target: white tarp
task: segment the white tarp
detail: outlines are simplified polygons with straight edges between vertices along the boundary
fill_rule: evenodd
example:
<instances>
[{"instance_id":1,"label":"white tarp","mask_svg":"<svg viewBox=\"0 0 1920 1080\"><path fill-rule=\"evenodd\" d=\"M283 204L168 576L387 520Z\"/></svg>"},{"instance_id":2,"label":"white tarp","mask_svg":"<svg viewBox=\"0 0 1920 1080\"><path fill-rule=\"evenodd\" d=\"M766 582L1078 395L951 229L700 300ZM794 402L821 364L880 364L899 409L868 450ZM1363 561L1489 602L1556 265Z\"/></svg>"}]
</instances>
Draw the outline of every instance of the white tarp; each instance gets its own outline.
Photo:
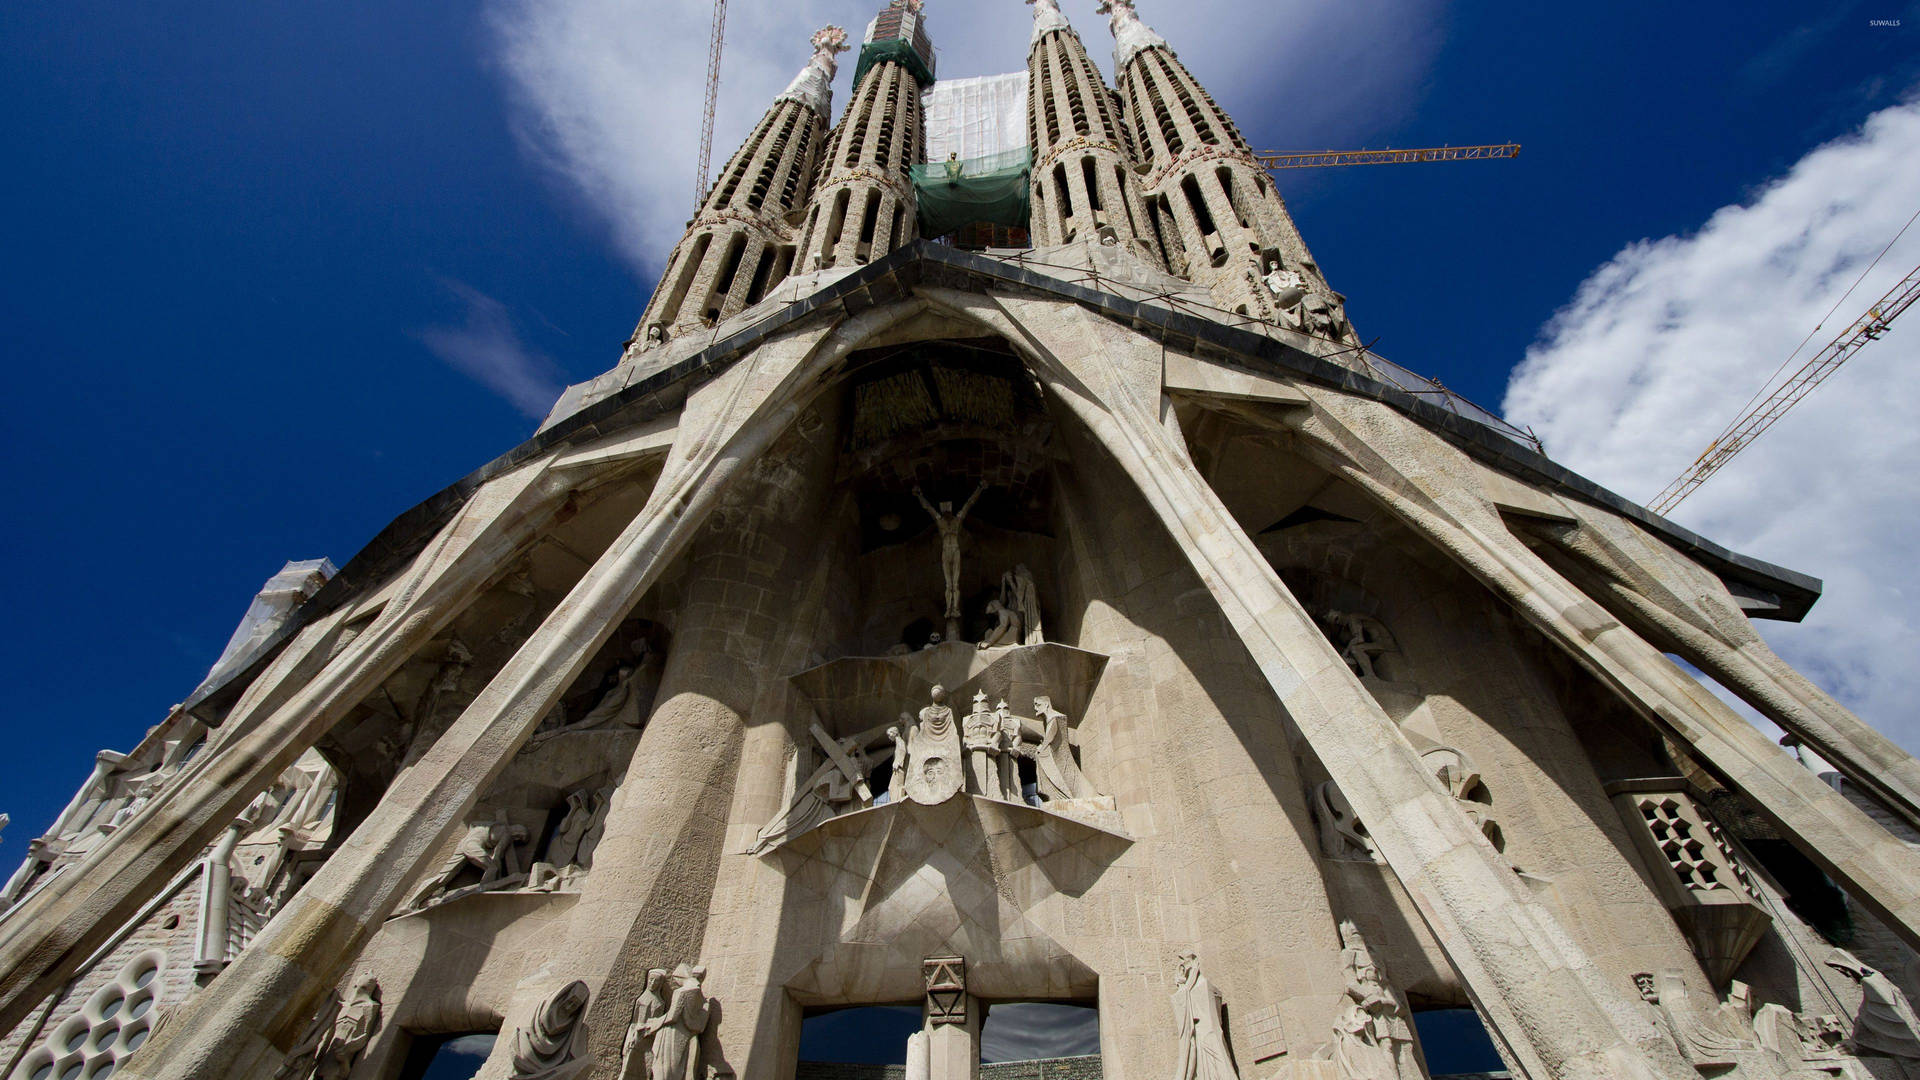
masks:
<instances>
[{"instance_id":1,"label":"white tarp","mask_svg":"<svg viewBox=\"0 0 1920 1080\"><path fill-rule=\"evenodd\" d=\"M963 160L1005 153L1026 146L1027 73L1023 71L1001 75L941 80L922 96L928 163L939 163L954 155Z\"/></svg>"},{"instance_id":2,"label":"white tarp","mask_svg":"<svg viewBox=\"0 0 1920 1080\"><path fill-rule=\"evenodd\" d=\"M202 685L212 685L238 670L258 646L269 639L284 624L295 608L309 598L337 572L334 565L325 557L317 559L289 561L281 570L268 580L256 596Z\"/></svg>"}]
</instances>

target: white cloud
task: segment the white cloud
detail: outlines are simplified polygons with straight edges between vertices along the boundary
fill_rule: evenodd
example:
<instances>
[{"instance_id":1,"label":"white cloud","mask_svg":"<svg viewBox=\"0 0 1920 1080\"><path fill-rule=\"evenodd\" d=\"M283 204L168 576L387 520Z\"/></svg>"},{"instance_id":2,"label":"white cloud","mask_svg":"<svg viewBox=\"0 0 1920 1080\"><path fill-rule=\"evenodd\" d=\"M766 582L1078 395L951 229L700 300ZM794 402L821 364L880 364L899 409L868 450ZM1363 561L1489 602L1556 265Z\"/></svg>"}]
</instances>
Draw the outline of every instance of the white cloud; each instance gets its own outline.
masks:
<instances>
[{"instance_id":1,"label":"white cloud","mask_svg":"<svg viewBox=\"0 0 1920 1080\"><path fill-rule=\"evenodd\" d=\"M994 1005L989 1012L981 1033L981 1055L984 1062L1022 1061L1099 1053L1098 1012L1092 1008L1048 1003L1030 1002Z\"/></svg>"},{"instance_id":2,"label":"white cloud","mask_svg":"<svg viewBox=\"0 0 1920 1080\"><path fill-rule=\"evenodd\" d=\"M562 389L556 365L547 357L528 348L521 341L504 304L462 283L447 281L445 286L466 305L465 323L457 327L436 327L418 331L415 336L440 360L504 398L522 413L537 420L546 416Z\"/></svg>"},{"instance_id":3,"label":"white cloud","mask_svg":"<svg viewBox=\"0 0 1920 1080\"><path fill-rule=\"evenodd\" d=\"M523 143L612 229L613 244L649 284L693 211L695 171L712 0L486 0L488 17ZM1292 147L1344 140L1358 142L1409 106L1439 40L1434 15L1445 0L1275 0L1251 7L1242 0L1146 0L1142 15L1159 30L1226 108L1244 118L1288 102L1311 101L1311 108L1287 110L1288 130L1270 136ZM829 21L846 27L856 44L882 0L792 0L782 4L735 6L729 12L713 155L715 172L809 57L808 36ZM927 11L940 74L951 77L1024 70L1032 9L1014 0L986 0L968 5L932 0ZM1101 67L1110 68L1111 38L1089 0L1073 0L1067 11ZM835 117L846 101L857 51L843 54L835 90Z\"/></svg>"},{"instance_id":4,"label":"white cloud","mask_svg":"<svg viewBox=\"0 0 1920 1080\"><path fill-rule=\"evenodd\" d=\"M1815 149L1745 203L1720 209L1693 235L1633 243L1592 274L1514 372L1504 404L1509 419L1534 427L1556 459L1633 499L1648 500L1694 459L1920 206L1912 163L1920 158L1920 101L1875 112L1855 134ZM1758 623L1775 650L1873 724L1910 748L1920 747L1920 725L1910 704L1920 695L1920 616L1904 599L1920 514L1920 326L1897 323L1887 337L1861 351L1678 508L1674 520L1743 552L1824 578L1826 593L1803 624ZM1905 236L1809 343L1796 364L1831 339L1920 260L1920 225Z\"/></svg>"}]
</instances>

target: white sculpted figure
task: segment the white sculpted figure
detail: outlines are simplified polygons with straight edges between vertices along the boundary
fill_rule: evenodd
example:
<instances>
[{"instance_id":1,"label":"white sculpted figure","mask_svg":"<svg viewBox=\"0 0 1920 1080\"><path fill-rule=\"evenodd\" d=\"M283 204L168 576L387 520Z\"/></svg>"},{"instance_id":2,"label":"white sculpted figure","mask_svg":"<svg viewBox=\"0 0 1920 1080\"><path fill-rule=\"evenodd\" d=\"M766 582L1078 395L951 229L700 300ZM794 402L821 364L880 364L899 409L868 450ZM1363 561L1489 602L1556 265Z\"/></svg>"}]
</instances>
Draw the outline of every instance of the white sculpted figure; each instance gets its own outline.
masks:
<instances>
[{"instance_id":1,"label":"white sculpted figure","mask_svg":"<svg viewBox=\"0 0 1920 1080\"><path fill-rule=\"evenodd\" d=\"M908 734L909 771L904 794L914 801L929 805L941 803L961 791L965 783L960 732L951 707L946 704L946 692L944 686L934 685L930 692L931 703L920 710L918 720Z\"/></svg>"},{"instance_id":2,"label":"white sculpted figure","mask_svg":"<svg viewBox=\"0 0 1920 1080\"><path fill-rule=\"evenodd\" d=\"M1053 707L1049 697L1043 695L1034 698L1034 708L1043 730L1039 746L1029 749L1023 748L1023 752L1035 760L1038 786L1041 794L1050 800L1085 799L1099 798L1099 794L1085 778L1073 756L1070 745L1070 729L1065 715Z\"/></svg>"},{"instance_id":3,"label":"white sculpted figure","mask_svg":"<svg viewBox=\"0 0 1920 1080\"><path fill-rule=\"evenodd\" d=\"M456 847L430 875L408 905L413 910L421 909L446 894L454 878L469 866L479 869L481 886L519 874L513 845L528 838L524 826L509 823L502 811L494 822L471 825Z\"/></svg>"},{"instance_id":4,"label":"white sculpted figure","mask_svg":"<svg viewBox=\"0 0 1920 1080\"><path fill-rule=\"evenodd\" d=\"M574 723L563 722L538 729L526 745L530 748L554 736L567 732L592 730L617 724L635 729L641 725L640 702L636 684L637 664L621 663L607 678L610 684L596 705ZM554 715L564 719L564 714L557 709Z\"/></svg>"},{"instance_id":5,"label":"white sculpted figure","mask_svg":"<svg viewBox=\"0 0 1920 1080\"><path fill-rule=\"evenodd\" d=\"M1174 1080L1238 1080L1236 1068L1226 1045L1221 1021L1222 999L1200 969L1196 954L1187 951L1180 956L1179 982L1171 997L1178 1030Z\"/></svg>"},{"instance_id":6,"label":"white sculpted figure","mask_svg":"<svg viewBox=\"0 0 1920 1080\"><path fill-rule=\"evenodd\" d=\"M576 979L550 995L533 1014L533 1022L513 1033L513 1071L507 1074L513 1080L562 1080L582 1074L594 1062L587 1054L587 1029L579 1020L587 1011L587 984Z\"/></svg>"},{"instance_id":7,"label":"white sculpted figure","mask_svg":"<svg viewBox=\"0 0 1920 1080\"><path fill-rule=\"evenodd\" d=\"M1342 959L1347 979L1346 997L1335 1025L1334 1061L1348 1080L1391 1080L1422 1077L1413 1052L1411 1029L1396 998L1385 986L1382 975L1355 923L1343 921L1339 928L1343 943Z\"/></svg>"},{"instance_id":8,"label":"white sculpted figure","mask_svg":"<svg viewBox=\"0 0 1920 1080\"><path fill-rule=\"evenodd\" d=\"M1282 268L1278 260L1270 260L1267 265L1267 272L1264 277L1265 286L1273 293L1276 306L1282 310L1292 308L1304 298L1308 290L1305 280L1295 271Z\"/></svg>"},{"instance_id":9,"label":"white sculpted figure","mask_svg":"<svg viewBox=\"0 0 1920 1080\"><path fill-rule=\"evenodd\" d=\"M933 521L938 531L941 545L941 563L945 589L945 617L951 620L961 617L960 584L960 537L964 519L987 486L982 482L956 512L951 502L943 501L936 507L928 501L920 487L915 485L912 492Z\"/></svg>"},{"instance_id":10,"label":"white sculpted figure","mask_svg":"<svg viewBox=\"0 0 1920 1080\"><path fill-rule=\"evenodd\" d=\"M1835 948L1825 963L1860 983L1863 995L1849 1042L1858 1050L1909 1059L1920 1059L1920 1022L1904 993L1886 976L1844 950Z\"/></svg>"},{"instance_id":11,"label":"white sculpted figure","mask_svg":"<svg viewBox=\"0 0 1920 1080\"><path fill-rule=\"evenodd\" d=\"M656 968L648 970L644 992L634 1001L632 1017L624 1039L621 1070L617 1080L651 1080L651 1052L654 1036L650 1023L665 1014L671 995L669 976L667 969Z\"/></svg>"},{"instance_id":12,"label":"white sculpted figure","mask_svg":"<svg viewBox=\"0 0 1920 1080\"><path fill-rule=\"evenodd\" d=\"M905 787L909 762L908 735L915 724L911 713L903 711L900 715L898 725L887 728L887 734L894 748L888 791L889 803L899 803L905 796Z\"/></svg>"},{"instance_id":13,"label":"white sculpted figure","mask_svg":"<svg viewBox=\"0 0 1920 1080\"><path fill-rule=\"evenodd\" d=\"M567 811L555 833L543 860L533 865L529 872L529 888L543 888L549 891L569 872L584 868L586 861L582 855L589 832L604 815L604 797L601 792L583 788L567 795Z\"/></svg>"},{"instance_id":14,"label":"white sculpted figure","mask_svg":"<svg viewBox=\"0 0 1920 1080\"><path fill-rule=\"evenodd\" d=\"M665 1011L643 1026L653 1040L650 1059L651 1080L706 1080L700 1059L701 1035L706 1031L711 1013L711 1004L701 984L706 967L681 964L674 971L674 988Z\"/></svg>"},{"instance_id":15,"label":"white sculpted figure","mask_svg":"<svg viewBox=\"0 0 1920 1080\"><path fill-rule=\"evenodd\" d=\"M357 1060L377 1030L381 1019L380 991L377 980L368 975L357 983L350 998L343 1004L336 993L328 1007L308 1030L300 1043L296 1045L275 1075L275 1080L347 1080Z\"/></svg>"},{"instance_id":16,"label":"white sculpted figure","mask_svg":"<svg viewBox=\"0 0 1920 1080\"><path fill-rule=\"evenodd\" d=\"M998 599L988 601L986 608L986 614L994 618L995 624L979 643L978 648L984 649L1020 643L1019 621L1012 610L1006 606Z\"/></svg>"},{"instance_id":17,"label":"white sculpted figure","mask_svg":"<svg viewBox=\"0 0 1920 1080\"><path fill-rule=\"evenodd\" d=\"M747 854L757 855L777 845L789 837L798 835L835 816L848 804L859 800L858 786L871 773L871 762L856 739L841 739L838 744L856 765L856 775L848 775L834 760L829 760L816 769L799 788L799 793L787 810L763 827Z\"/></svg>"}]
</instances>

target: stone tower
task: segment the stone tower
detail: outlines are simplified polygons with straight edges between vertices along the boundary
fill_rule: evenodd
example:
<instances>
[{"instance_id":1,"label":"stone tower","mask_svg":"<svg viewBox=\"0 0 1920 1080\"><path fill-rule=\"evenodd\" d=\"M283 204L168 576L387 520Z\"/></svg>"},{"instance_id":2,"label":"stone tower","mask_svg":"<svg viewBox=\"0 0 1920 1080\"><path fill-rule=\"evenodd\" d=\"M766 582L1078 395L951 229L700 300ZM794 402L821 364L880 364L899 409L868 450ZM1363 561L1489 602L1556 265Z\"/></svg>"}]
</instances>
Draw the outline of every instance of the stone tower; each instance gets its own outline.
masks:
<instances>
[{"instance_id":1,"label":"stone tower","mask_svg":"<svg viewBox=\"0 0 1920 1080\"><path fill-rule=\"evenodd\" d=\"M629 346L644 352L683 332L709 327L755 303L789 274L795 258L794 233L798 210L805 205L819 144L831 117L831 83L836 71L836 53L845 51L846 33L831 25L813 35L814 54L805 68L776 100L726 165L672 255Z\"/></svg>"},{"instance_id":2,"label":"stone tower","mask_svg":"<svg viewBox=\"0 0 1920 1080\"><path fill-rule=\"evenodd\" d=\"M1062 244L1083 237L1108 236L1153 263L1164 266L1164 258L1143 199L1113 97L1078 36L1053 0L1031 0L1034 8L1033 34L1028 57L1028 140L1034 151L1031 204L1032 233L1036 245Z\"/></svg>"},{"instance_id":3,"label":"stone tower","mask_svg":"<svg viewBox=\"0 0 1920 1080\"><path fill-rule=\"evenodd\" d=\"M865 264L909 242L915 235L915 201L908 168L923 158L925 138L920 107L921 86L932 81L933 52L924 25L921 0L893 0L867 28L849 109L829 141L808 209L801 245L808 270Z\"/></svg>"},{"instance_id":4,"label":"stone tower","mask_svg":"<svg viewBox=\"0 0 1920 1080\"><path fill-rule=\"evenodd\" d=\"M1177 272L1206 285L1218 305L1241 314L1288 323L1316 337L1345 343L1356 340L1344 314L1344 297L1333 291L1307 248L1269 176L1259 168L1239 129L1161 37L1140 19L1133 0L1101 0L1114 38L1116 82L1139 159L1147 169L1143 181L1168 258ZM1295 288L1271 289L1264 283L1275 270L1296 280Z\"/></svg>"},{"instance_id":5,"label":"stone tower","mask_svg":"<svg viewBox=\"0 0 1920 1080\"><path fill-rule=\"evenodd\" d=\"M804 173L824 122L835 34L722 174L641 324L663 337L567 392L535 435L408 511L340 568L297 563L271 581L207 679L127 753L105 752L0 895L0 1076L8 1080L404 1080L453 1075L491 1080L879 1080L885 1073L802 1059L856 1008L918 1006L895 1046L914 1080L1422 1080L1438 1070L1448 1023L1530 1080L1910 1078L1920 1067L1913 984L1920 933L1920 764L1769 652L1750 620L1802 618L1820 582L1714 544L1555 464L1523 433L1321 333L1307 299L1325 286L1230 123L1128 5L1114 10L1126 114L1172 265L1127 208L1127 140L1097 139L1116 114L1049 4L1030 58L1043 246L1018 252L914 235L919 85L933 76L917 8L903 2L870 28L856 91L809 194ZM1035 1002L1097 1020L1096 1053L1061 1062L981 1065L987 1034ZM1835 766L1816 777L1679 664L1702 670ZM804 266L778 253L802 198Z\"/></svg>"}]
</instances>

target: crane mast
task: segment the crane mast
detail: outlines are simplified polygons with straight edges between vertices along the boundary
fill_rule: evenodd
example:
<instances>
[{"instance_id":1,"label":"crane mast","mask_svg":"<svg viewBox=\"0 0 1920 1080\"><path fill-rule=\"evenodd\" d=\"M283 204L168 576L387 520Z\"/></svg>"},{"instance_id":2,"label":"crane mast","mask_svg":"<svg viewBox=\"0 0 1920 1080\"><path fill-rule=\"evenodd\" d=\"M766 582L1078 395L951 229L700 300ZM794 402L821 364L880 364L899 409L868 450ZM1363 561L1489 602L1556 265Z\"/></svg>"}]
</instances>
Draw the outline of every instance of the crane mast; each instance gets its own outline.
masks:
<instances>
[{"instance_id":1,"label":"crane mast","mask_svg":"<svg viewBox=\"0 0 1920 1080\"><path fill-rule=\"evenodd\" d=\"M1824 380L1862 346L1882 336L1895 318L1920 298L1920 267L1915 268L1836 338L1804 364L1767 397L1746 411L1717 436L1686 471L1672 481L1647 505L1658 514L1668 513Z\"/></svg>"},{"instance_id":2,"label":"crane mast","mask_svg":"<svg viewBox=\"0 0 1920 1080\"><path fill-rule=\"evenodd\" d=\"M725 23L726 0L715 0L711 27L710 42L696 189L696 208L704 198L710 184L711 155Z\"/></svg>"}]
</instances>

